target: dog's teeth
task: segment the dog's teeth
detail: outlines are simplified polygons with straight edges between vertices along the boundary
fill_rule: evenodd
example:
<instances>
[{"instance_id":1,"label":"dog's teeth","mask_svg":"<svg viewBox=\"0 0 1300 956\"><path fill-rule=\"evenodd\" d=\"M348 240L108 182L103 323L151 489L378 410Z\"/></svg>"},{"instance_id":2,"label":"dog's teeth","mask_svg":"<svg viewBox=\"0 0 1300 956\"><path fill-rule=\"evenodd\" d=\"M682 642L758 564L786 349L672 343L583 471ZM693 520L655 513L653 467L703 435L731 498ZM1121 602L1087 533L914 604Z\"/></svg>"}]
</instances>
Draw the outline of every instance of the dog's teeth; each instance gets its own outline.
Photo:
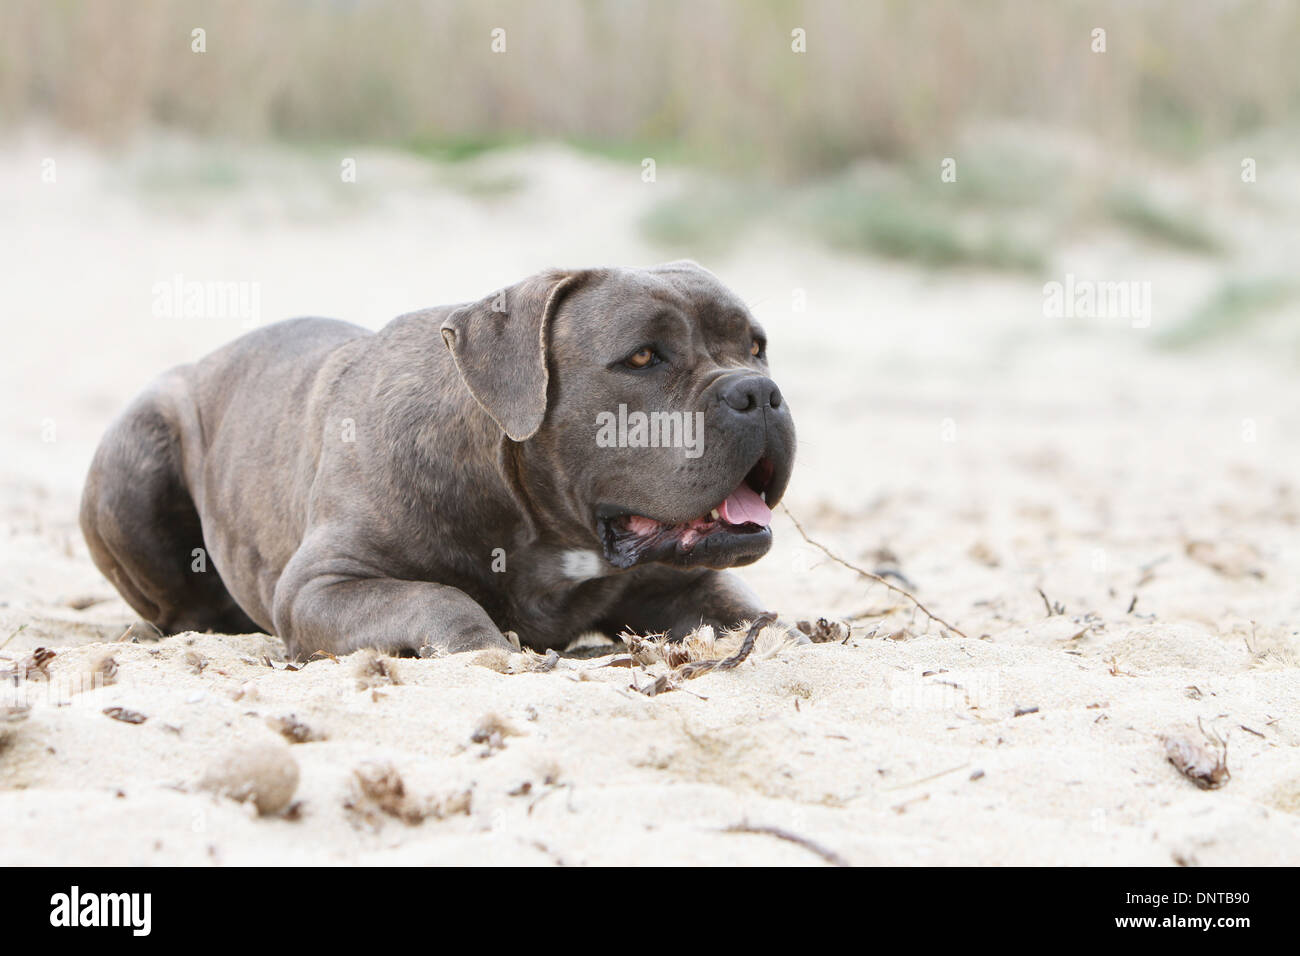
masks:
<instances>
[{"instance_id":1,"label":"dog's teeth","mask_svg":"<svg viewBox=\"0 0 1300 956\"><path fill-rule=\"evenodd\" d=\"M719 520L720 516L717 508L711 510L710 517L714 520Z\"/></svg>"}]
</instances>

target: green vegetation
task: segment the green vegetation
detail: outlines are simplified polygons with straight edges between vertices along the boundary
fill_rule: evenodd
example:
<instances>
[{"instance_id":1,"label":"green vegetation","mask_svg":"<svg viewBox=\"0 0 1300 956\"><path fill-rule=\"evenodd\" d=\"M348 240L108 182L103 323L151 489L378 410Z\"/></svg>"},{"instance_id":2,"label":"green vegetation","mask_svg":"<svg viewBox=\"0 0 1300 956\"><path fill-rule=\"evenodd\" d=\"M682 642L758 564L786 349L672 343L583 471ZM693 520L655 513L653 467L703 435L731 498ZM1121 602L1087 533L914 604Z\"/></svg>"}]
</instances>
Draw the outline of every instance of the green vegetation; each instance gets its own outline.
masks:
<instances>
[{"instance_id":1,"label":"green vegetation","mask_svg":"<svg viewBox=\"0 0 1300 956\"><path fill-rule=\"evenodd\" d=\"M801 210L801 219L812 233L841 248L916 262L929 267L975 266L1003 270L1038 272L1046 265L1038 249L1023 242L989 216L970 222L938 199L939 192L885 186L868 188L840 181L815 191Z\"/></svg>"},{"instance_id":2,"label":"green vegetation","mask_svg":"<svg viewBox=\"0 0 1300 956\"><path fill-rule=\"evenodd\" d=\"M139 165L136 184L156 192L228 190L249 181L249 168L231 159L252 144L286 142L333 165L332 152L393 147L427 158L439 182L485 200L508 195L525 185L519 173L474 166L491 152L551 140L630 166L653 156L663 184L688 165L724 184L673 191L641 223L647 237L677 249L718 250L761 223L789 229L832 246L942 268L968 266L1034 274L1057 242L1095 228L1121 228L1148 242L1205 255L1228 251L1205 217L1192 207L1172 207L1120 178L1108 157L1157 155L1167 165L1204 156L1266 130L1300 129L1300 72L1294 68L1300 4L1252 0L1187 9L1182 0L1113 0L1061 5L1008 0L851 3L847 0L722 0L703 9L692 0L505 0L487 5L445 0L305 4L298 0L13 0L0 5L0 123L13 130L29 120L109 143L160 130L232 147L195 163L166 156ZM938 164L947 155L958 160L957 181L941 183ZM1092 52L1092 31L1101 23L1109 30L1106 52ZM1248 295L1219 305L1224 314L1254 308ZM193 51L191 31L205 29L205 52ZM794 29L805 31L806 52L790 48ZM988 135L1001 125L1020 130L1019 139ZM498 30L505 30L503 52L492 48ZM1221 51L1250 50L1248 63Z\"/></svg>"},{"instance_id":3,"label":"green vegetation","mask_svg":"<svg viewBox=\"0 0 1300 956\"><path fill-rule=\"evenodd\" d=\"M495 136L468 136L437 139L426 137L415 137L400 141L400 148L440 163L460 163L473 160L493 151L519 146L526 142L528 138L517 135L499 135Z\"/></svg>"},{"instance_id":4,"label":"green vegetation","mask_svg":"<svg viewBox=\"0 0 1300 956\"><path fill-rule=\"evenodd\" d=\"M1214 253L1221 251L1221 245L1202 222L1190 212L1175 210L1162 206L1143 193L1131 188L1111 192L1105 199L1104 206L1106 213L1113 221L1150 240L1194 252Z\"/></svg>"},{"instance_id":5,"label":"green vegetation","mask_svg":"<svg viewBox=\"0 0 1300 956\"><path fill-rule=\"evenodd\" d=\"M1208 299L1180 324L1161 335L1158 341L1162 346L1174 349L1198 346L1207 342L1243 332L1278 310L1295 296L1297 291L1294 284L1278 279L1229 280L1220 285Z\"/></svg>"},{"instance_id":6,"label":"green vegetation","mask_svg":"<svg viewBox=\"0 0 1300 956\"><path fill-rule=\"evenodd\" d=\"M749 228L763 221L796 231L840 249L909 261L931 268L970 267L1036 273L1046 266L1039 244L1026 238L1029 230L998 207L997 196L965 191L960 176L957 183L940 183L936 167L927 181L915 170L904 174L884 170L872 175L845 173L816 183L779 189L761 181L735 179L692 188L655 206L640 223L646 236L668 248L689 249L697 255L726 248Z\"/></svg>"},{"instance_id":7,"label":"green vegetation","mask_svg":"<svg viewBox=\"0 0 1300 956\"><path fill-rule=\"evenodd\" d=\"M306 4L298 0L9 0L0 6L0 120L9 129L32 117L102 140L120 140L139 130L162 127L218 138L349 142L406 147L441 160L460 161L506 144L548 137L622 157L670 154L725 171L761 174L785 182L830 176L864 160L931 163L966 129L1006 119L1060 129L1115 149L1154 150L1174 159L1193 156L1261 129L1293 125L1300 119L1300 72L1294 68L1300 4L1259 1L1188 6L1180 0L1100 0L1086 4L1033 4L1022 0L871 2L722 0L703 9L692 0L503 0L488 5L449 0ZM1105 53L1090 50L1090 32L1100 23L1110 30ZM191 30L204 28L206 52L193 52ZM795 28L806 33L806 53L791 50ZM505 51L493 52L493 30L504 30ZM970 185L997 192L997 176ZM1223 53L1249 50L1249 62Z\"/></svg>"},{"instance_id":8,"label":"green vegetation","mask_svg":"<svg viewBox=\"0 0 1300 956\"><path fill-rule=\"evenodd\" d=\"M656 204L640 223L641 229L648 238L666 247L689 248L696 254L724 250L765 212L769 214L780 211L774 206L774 198L768 191L756 186L716 184L712 187L691 189L682 195Z\"/></svg>"}]
</instances>

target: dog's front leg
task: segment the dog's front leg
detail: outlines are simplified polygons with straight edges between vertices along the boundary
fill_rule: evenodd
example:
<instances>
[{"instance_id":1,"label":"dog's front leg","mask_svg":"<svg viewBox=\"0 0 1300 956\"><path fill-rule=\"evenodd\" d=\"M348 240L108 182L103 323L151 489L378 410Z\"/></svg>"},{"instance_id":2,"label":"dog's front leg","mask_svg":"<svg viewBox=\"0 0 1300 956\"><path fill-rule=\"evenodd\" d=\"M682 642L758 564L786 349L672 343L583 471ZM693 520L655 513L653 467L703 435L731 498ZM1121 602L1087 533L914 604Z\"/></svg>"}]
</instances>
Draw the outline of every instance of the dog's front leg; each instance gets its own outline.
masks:
<instances>
[{"instance_id":1,"label":"dog's front leg","mask_svg":"<svg viewBox=\"0 0 1300 956\"><path fill-rule=\"evenodd\" d=\"M300 658L319 650L342 655L368 646L387 653L417 652L426 647L442 654L489 648L514 649L481 606L461 589L435 583L371 576L349 559L325 557L303 548L287 565L275 589L272 613L276 633L283 639L290 654Z\"/></svg>"}]
</instances>

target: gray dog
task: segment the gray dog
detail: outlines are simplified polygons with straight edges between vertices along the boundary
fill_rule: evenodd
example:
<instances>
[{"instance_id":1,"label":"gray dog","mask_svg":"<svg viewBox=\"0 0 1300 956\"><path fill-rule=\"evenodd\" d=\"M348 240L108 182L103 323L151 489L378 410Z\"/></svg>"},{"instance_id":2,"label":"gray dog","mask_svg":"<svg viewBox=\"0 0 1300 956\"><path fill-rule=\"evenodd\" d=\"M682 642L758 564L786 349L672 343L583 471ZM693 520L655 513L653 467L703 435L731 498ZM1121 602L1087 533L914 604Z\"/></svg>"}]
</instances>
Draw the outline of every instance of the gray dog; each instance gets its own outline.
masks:
<instances>
[{"instance_id":1,"label":"gray dog","mask_svg":"<svg viewBox=\"0 0 1300 956\"><path fill-rule=\"evenodd\" d=\"M768 373L765 336L742 302L710 273L690 261L650 268L543 272L470 305L436 307L398 318L377 333L339 321L304 317L255 330L199 361L167 371L112 424L91 462L80 519L94 561L132 607L163 632L276 633L295 656L372 647L392 653L435 653L510 646L504 630L536 649L560 648L585 630L686 633L703 622L726 627L762 613L755 598L722 568L753 563L770 548L770 511L790 478L796 440L790 411Z\"/></svg>"}]
</instances>

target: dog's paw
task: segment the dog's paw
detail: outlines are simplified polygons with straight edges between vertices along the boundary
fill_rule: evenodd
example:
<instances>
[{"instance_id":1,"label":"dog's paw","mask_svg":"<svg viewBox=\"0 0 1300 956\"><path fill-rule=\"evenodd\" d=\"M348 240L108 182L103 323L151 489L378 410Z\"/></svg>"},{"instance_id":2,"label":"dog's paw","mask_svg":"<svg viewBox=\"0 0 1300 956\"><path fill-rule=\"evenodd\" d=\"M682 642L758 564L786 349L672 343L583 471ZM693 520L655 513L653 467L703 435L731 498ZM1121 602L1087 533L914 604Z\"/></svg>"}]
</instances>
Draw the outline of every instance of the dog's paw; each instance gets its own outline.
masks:
<instances>
[{"instance_id":1,"label":"dog's paw","mask_svg":"<svg viewBox=\"0 0 1300 956\"><path fill-rule=\"evenodd\" d=\"M419 646L416 652L421 659L438 658L454 653L500 649L512 653L521 652L521 643L516 633L512 631L500 632L494 628L482 627L474 627L457 631L452 638L431 639Z\"/></svg>"}]
</instances>

